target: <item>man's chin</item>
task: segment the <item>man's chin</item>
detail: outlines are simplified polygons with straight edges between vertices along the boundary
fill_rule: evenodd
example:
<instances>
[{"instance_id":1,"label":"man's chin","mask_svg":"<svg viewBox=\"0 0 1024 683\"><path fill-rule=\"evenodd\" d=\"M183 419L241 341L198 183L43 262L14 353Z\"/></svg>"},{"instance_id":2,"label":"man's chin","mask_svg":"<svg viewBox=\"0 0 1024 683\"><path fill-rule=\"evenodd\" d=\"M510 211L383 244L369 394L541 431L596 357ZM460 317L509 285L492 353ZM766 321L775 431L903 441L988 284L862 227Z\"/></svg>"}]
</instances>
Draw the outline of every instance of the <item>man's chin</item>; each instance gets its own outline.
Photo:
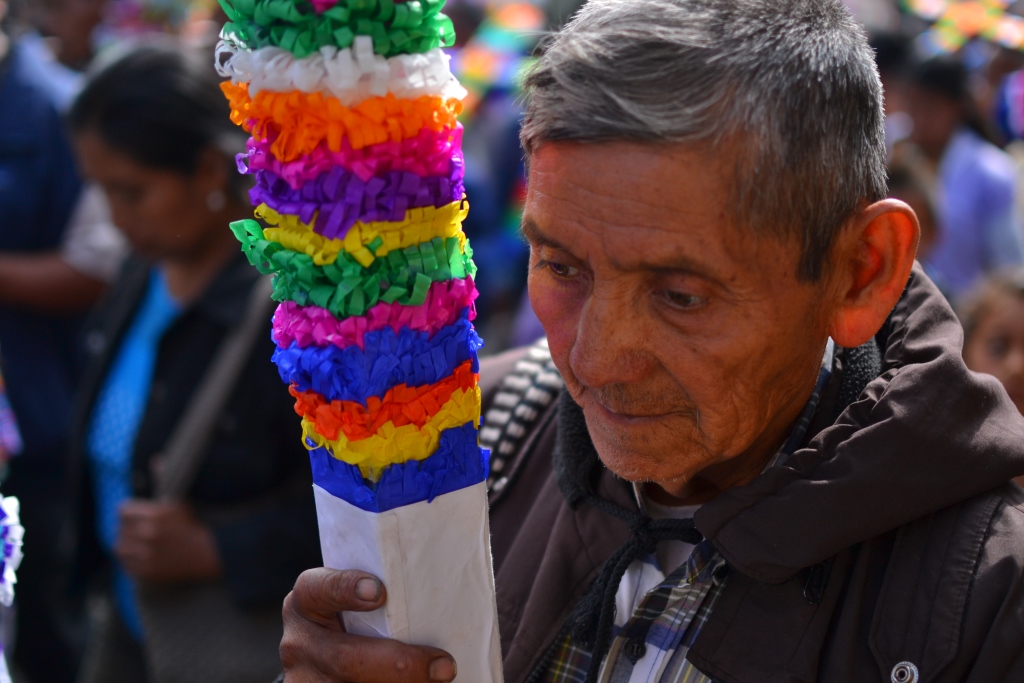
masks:
<instances>
[{"instance_id":1,"label":"man's chin","mask_svg":"<svg viewBox=\"0 0 1024 683\"><path fill-rule=\"evenodd\" d=\"M599 407L587 406L584 411L589 434L600 459L606 467L621 478L631 482L664 481L689 478L712 459L699 457L707 452L705 445L688 436L694 435L695 423L679 413L635 421L616 419Z\"/></svg>"},{"instance_id":2,"label":"man's chin","mask_svg":"<svg viewBox=\"0 0 1024 683\"><path fill-rule=\"evenodd\" d=\"M630 445L619 442L608 442L600 438L591 437L599 458L606 468L622 479L636 483L676 481L689 479L705 465L686 458L667 458L668 453L692 453L701 451L677 446L662 448L652 448L650 443Z\"/></svg>"}]
</instances>

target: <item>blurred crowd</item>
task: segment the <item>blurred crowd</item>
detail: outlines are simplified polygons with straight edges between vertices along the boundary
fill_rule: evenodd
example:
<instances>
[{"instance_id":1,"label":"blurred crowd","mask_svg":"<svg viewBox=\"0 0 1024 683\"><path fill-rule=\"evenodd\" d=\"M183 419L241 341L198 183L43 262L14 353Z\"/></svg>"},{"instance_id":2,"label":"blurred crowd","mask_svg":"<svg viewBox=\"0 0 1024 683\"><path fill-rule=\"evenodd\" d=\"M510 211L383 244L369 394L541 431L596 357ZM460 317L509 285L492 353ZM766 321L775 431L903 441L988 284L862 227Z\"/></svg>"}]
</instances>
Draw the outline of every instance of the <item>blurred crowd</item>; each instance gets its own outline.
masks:
<instances>
[{"instance_id":1,"label":"blurred crowd","mask_svg":"<svg viewBox=\"0 0 1024 683\"><path fill-rule=\"evenodd\" d=\"M216 3L160 0L0 0L0 452L5 466L4 494L20 496L27 539L15 610L4 618L4 643L18 683L147 681L145 664L197 646L173 635L189 618L173 588L203 582L215 588L206 601L230 617L238 628L212 627L204 637L223 654L232 648L268 681L274 677L280 601L302 569L320 564L315 514L292 408L270 361L270 337L257 339L213 430L199 441L204 452L182 493L164 496L169 444L195 430L190 410L228 333L251 313L250 293L260 285L226 225L252 215L234 158L246 142L230 121L211 61L223 15ZM871 31L885 91L891 195L912 205L922 224L919 260L962 315L967 365L998 377L1024 412L1024 53L974 40L954 54L937 54L918 39L926 25L887 0L850 2ZM472 209L465 225L480 269L479 327L491 353L530 342L543 334L525 296L527 250L517 232L526 178L518 138L517 78L547 28L559 25L580 5L580 0L537 2L454 0L447 5L461 40L452 51L454 69L470 92L465 113L466 186ZM220 638L218 631L241 630L245 643Z\"/></svg>"}]
</instances>

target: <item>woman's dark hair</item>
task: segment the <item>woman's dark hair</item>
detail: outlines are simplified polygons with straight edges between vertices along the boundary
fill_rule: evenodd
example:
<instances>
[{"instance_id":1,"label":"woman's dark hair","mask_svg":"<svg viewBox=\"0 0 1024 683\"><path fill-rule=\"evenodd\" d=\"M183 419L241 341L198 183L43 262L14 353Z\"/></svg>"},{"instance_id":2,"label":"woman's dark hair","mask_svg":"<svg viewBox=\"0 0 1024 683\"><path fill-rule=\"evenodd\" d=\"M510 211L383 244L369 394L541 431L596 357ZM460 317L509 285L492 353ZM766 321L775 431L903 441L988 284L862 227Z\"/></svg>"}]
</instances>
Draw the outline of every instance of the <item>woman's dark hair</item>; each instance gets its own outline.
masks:
<instances>
[{"instance_id":1,"label":"woman's dark hair","mask_svg":"<svg viewBox=\"0 0 1024 683\"><path fill-rule=\"evenodd\" d=\"M230 108L220 89L213 67L186 53L174 44L137 46L103 66L91 76L68 114L74 132L93 131L109 146L129 156L142 165L191 175L196 171L203 152L211 146L221 150L233 170L233 155L244 150L245 134L230 121ZM244 184L240 176L231 171L232 183Z\"/></svg>"},{"instance_id":2,"label":"woman's dark hair","mask_svg":"<svg viewBox=\"0 0 1024 683\"><path fill-rule=\"evenodd\" d=\"M1017 267L997 272L987 277L961 300L954 307L964 330L965 346L981 322L985 319L1004 296L1024 300L1024 268Z\"/></svg>"}]
</instances>

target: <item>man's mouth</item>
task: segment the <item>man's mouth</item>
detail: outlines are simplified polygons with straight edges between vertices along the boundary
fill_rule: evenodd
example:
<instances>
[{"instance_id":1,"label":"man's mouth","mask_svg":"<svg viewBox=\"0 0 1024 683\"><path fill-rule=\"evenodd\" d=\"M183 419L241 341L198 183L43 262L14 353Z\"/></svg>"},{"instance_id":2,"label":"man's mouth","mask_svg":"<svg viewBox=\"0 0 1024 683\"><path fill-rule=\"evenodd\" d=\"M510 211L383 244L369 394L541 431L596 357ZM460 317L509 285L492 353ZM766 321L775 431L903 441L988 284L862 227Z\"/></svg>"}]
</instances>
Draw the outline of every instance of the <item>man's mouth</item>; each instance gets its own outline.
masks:
<instances>
[{"instance_id":1,"label":"man's mouth","mask_svg":"<svg viewBox=\"0 0 1024 683\"><path fill-rule=\"evenodd\" d=\"M665 419L673 414L672 412L640 412L623 409L610 408L606 406L598 400L594 400L593 403L600 413L602 418L608 421L629 426L637 426L654 423Z\"/></svg>"}]
</instances>

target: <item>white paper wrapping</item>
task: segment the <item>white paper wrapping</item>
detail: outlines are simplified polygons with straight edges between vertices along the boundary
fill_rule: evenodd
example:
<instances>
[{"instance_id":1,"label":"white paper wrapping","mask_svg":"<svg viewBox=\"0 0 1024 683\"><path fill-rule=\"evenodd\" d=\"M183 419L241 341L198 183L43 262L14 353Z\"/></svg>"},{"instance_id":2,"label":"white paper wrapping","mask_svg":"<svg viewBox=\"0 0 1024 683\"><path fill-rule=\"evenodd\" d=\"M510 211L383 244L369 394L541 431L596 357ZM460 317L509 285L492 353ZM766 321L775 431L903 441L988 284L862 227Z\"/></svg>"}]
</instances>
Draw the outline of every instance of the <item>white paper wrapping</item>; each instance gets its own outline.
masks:
<instances>
[{"instance_id":1,"label":"white paper wrapping","mask_svg":"<svg viewBox=\"0 0 1024 683\"><path fill-rule=\"evenodd\" d=\"M406 643L438 647L452 654L459 670L456 680L465 683L499 683L503 682L492 564L486 490L484 482L434 499L381 513L363 511L314 485L324 565L329 568L362 570L381 578L388 592L386 606L370 613L344 613L344 624L351 633L392 638Z\"/></svg>"}]
</instances>

